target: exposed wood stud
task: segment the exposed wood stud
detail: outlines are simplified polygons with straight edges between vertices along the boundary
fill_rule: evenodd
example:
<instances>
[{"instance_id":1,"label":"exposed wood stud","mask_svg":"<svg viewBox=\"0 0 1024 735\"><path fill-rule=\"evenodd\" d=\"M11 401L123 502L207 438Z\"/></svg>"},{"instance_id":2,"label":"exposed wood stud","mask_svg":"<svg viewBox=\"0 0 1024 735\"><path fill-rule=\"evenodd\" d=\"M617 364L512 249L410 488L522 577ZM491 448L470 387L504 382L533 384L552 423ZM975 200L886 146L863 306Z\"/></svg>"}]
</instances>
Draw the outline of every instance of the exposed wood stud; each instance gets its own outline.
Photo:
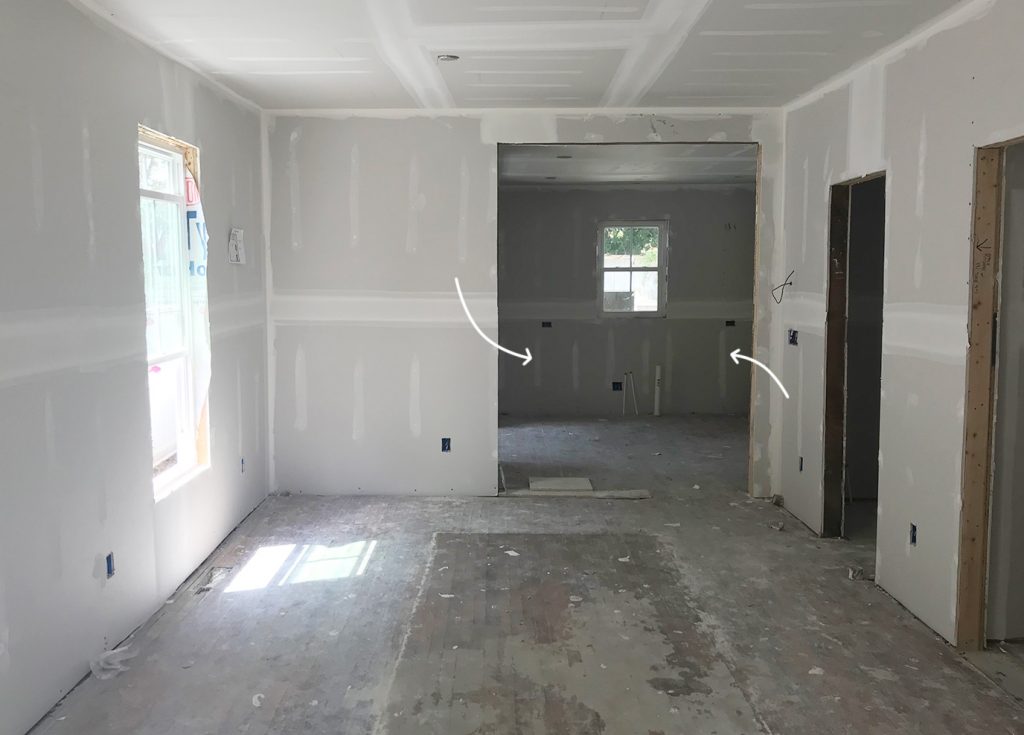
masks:
<instances>
[{"instance_id":1,"label":"exposed wood stud","mask_svg":"<svg viewBox=\"0 0 1024 735\"><path fill-rule=\"evenodd\" d=\"M976 156L976 179L971 257L970 312L965 404L966 408L957 600L956 643L963 650L979 650L985 646L985 606L988 547L988 527L992 469L993 405L995 345L993 327L999 305L998 276L1001 243L1002 187L1004 148L979 149Z\"/></svg>"}]
</instances>

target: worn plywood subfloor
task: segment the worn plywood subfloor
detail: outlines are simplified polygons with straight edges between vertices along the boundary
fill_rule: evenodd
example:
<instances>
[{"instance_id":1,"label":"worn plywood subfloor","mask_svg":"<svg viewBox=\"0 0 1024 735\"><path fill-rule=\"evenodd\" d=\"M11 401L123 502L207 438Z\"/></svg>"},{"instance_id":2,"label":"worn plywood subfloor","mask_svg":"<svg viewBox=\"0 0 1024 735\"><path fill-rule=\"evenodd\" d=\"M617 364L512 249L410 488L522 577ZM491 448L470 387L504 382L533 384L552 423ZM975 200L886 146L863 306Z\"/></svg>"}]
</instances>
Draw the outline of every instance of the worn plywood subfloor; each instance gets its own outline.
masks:
<instances>
[{"instance_id":1,"label":"worn plywood subfloor","mask_svg":"<svg viewBox=\"0 0 1024 735\"><path fill-rule=\"evenodd\" d=\"M391 735L418 735L424 732L469 733L558 733L586 735L639 732L758 732L757 718L730 671L699 611L687 602L688 591L672 561L671 552L649 534L437 534L425 579L389 692L382 731Z\"/></svg>"}]
</instances>

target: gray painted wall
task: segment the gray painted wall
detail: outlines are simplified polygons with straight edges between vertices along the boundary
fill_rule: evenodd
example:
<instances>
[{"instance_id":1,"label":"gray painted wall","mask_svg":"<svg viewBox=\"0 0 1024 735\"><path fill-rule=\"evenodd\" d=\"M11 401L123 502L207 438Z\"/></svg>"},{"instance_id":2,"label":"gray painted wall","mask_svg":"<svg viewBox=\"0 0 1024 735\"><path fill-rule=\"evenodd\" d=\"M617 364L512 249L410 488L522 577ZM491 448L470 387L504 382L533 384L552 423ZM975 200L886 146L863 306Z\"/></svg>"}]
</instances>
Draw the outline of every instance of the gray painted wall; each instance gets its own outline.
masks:
<instances>
[{"instance_id":1,"label":"gray painted wall","mask_svg":"<svg viewBox=\"0 0 1024 735\"><path fill-rule=\"evenodd\" d=\"M886 183L883 177L852 186L851 198L847 279L848 295L847 310L846 441L845 464L847 492L855 500L877 499L882 343L882 310L885 246L885 217Z\"/></svg>"},{"instance_id":2,"label":"gray painted wall","mask_svg":"<svg viewBox=\"0 0 1024 735\"><path fill-rule=\"evenodd\" d=\"M925 30L786 109L783 274L795 269L794 284L771 322L778 333L771 338L793 398L772 415L772 433L781 440L772 466L778 468L787 508L814 530L821 529L824 342L828 198L831 185L883 170L888 174L879 474L879 512L876 566L878 583L946 639L954 639L963 455L965 377L969 296L974 148L1024 136L1024 96L1005 94L1024 58L1017 30L1024 25L1024 5L1016 0L969 2ZM786 328L800 329L800 347L782 345ZM909 545L910 524L918 526L917 546Z\"/></svg>"},{"instance_id":3,"label":"gray painted wall","mask_svg":"<svg viewBox=\"0 0 1024 735\"><path fill-rule=\"evenodd\" d=\"M21 735L89 671L87 661L123 639L152 613L266 494L265 321L261 223L260 130L258 113L231 101L190 72L58 0L19 0L0 4L0 133L5 143L4 177L0 177L0 253L0 458L4 478L0 486L0 735ZM211 396L212 468L158 503L153 500L144 305L138 200L137 127L140 122L201 148L202 195L211 235L209 281L213 354ZM226 264L226 239L231 226L245 228L250 264L236 268ZM106 579L103 559L114 552L117 574Z\"/></svg>"},{"instance_id":4,"label":"gray painted wall","mask_svg":"<svg viewBox=\"0 0 1024 735\"><path fill-rule=\"evenodd\" d=\"M753 306L756 197L753 187L541 187L525 188L510 186L499 189L498 314L501 343L517 350L528 345L536 359L525 368L511 360L499 363L499 407L502 413L524 416L621 416L622 393L611 391L611 381L621 381L625 370L633 371L640 413L652 413L655 365L663 366L662 411L667 414L689 412L747 414L750 401L749 363L734 364L728 355L735 347L750 355ZM669 221L667 317L604 317L598 305L598 237L602 221L652 219ZM551 328L542 328L541 321L551 321Z\"/></svg>"},{"instance_id":5,"label":"gray painted wall","mask_svg":"<svg viewBox=\"0 0 1024 735\"><path fill-rule=\"evenodd\" d=\"M1024 638L1024 432L1020 423L1024 417L1024 144L1008 148L1006 160L1004 227L1001 281L996 417L994 451L995 466L991 515L988 628L988 639L1009 639Z\"/></svg>"}]
</instances>

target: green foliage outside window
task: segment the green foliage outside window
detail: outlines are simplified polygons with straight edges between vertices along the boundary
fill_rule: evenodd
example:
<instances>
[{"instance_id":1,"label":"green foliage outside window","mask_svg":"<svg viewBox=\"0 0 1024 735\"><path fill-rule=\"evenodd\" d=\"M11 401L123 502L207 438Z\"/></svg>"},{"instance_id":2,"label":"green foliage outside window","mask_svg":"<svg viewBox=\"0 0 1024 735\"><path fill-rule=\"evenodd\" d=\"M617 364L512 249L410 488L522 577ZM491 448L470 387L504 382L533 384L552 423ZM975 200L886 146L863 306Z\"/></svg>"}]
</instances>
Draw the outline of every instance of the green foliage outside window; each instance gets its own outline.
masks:
<instances>
[{"instance_id":1,"label":"green foliage outside window","mask_svg":"<svg viewBox=\"0 0 1024 735\"><path fill-rule=\"evenodd\" d=\"M658 261L659 229L655 227L604 227L603 249L604 255L632 255L632 266L637 267L657 267Z\"/></svg>"}]
</instances>

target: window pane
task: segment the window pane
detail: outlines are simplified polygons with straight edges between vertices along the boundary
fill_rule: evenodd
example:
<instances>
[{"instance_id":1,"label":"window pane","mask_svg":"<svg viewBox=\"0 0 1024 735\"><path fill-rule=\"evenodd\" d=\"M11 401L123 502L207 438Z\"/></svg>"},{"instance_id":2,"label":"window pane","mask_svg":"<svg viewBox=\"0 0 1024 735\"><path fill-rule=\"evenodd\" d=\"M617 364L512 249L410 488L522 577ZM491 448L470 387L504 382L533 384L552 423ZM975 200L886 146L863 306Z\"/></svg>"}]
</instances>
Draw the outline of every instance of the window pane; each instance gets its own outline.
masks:
<instances>
[{"instance_id":1,"label":"window pane","mask_svg":"<svg viewBox=\"0 0 1024 735\"><path fill-rule=\"evenodd\" d=\"M185 346L185 258L183 236L184 221L180 207L176 202L140 197L140 205L147 325L147 349L150 362L168 354L184 351Z\"/></svg>"},{"instance_id":2,"label":"window pane","mask_svg":"<svg viewBox=\"0 0 1024 735\"><path fill-rule=\"evenodd\" d=\"M184 173L181 155L146 146L140 144L139 154L140 188L167 194L178 195L182 194L184 183Z\"/></svg>"},{"instance_id":3,"label":"window pane","mask_svg":"<svg viewBox=\"0 0 1024 735\"><path fill-rule=\"evenodd\" d=\"M631 271L605 271L604 276L604 310L611 312L633 312L633 294L631 288Z\"/></svg>"},{"instance_id":4,"label":"window pane","mask_svg":"<svg viewBox=\"0 0 1024 735\"><path fill-rule=\"evenodd\" d=\"M653 271L632 272L633 300L633 312L656 312L658 308L658 273Z\"/></svg>"},{"instance_id":5,"label":"window pane","mask_svg":"<svg viewBox=\"0 0 1024 735\"><path fill-rule=\"evenodd\" d=\"M632 267L657 267L659 255L659 227L637 227L632 229L633 250Z\"/></svg>"},{"instance_id":6,"label":"window pane","mask_svg":"<svg viewBox=\"0 0 1024 735\"><path fill-rule=\"evenodd\" d=\"M628 228L616 227L605 227L603 233L603 268L629 268L631 260L627 232Z\"/></svg>"},{"instance_id":7,"label":"window pane","mask_svg":"<svg viewBox=\"0 0 1024 735\"><path fill-rule=\"evenodd\" d=\"M609 312L623 312L627 313L654 312L658 311L658 273L654 271L611 271L604 273L604 311Z\"/></svg>"},{"instance_id":8,"label":"window pane","mask_svg":"<svg viewBox=\"0 0 1024 735\"><path fill-rule=\"evenodd\" d=\"M658 267L659 230L658 226L611 226L603 228L602 239L603 267L607 268L640 267Z\"/></svg>"}]
</instances>

